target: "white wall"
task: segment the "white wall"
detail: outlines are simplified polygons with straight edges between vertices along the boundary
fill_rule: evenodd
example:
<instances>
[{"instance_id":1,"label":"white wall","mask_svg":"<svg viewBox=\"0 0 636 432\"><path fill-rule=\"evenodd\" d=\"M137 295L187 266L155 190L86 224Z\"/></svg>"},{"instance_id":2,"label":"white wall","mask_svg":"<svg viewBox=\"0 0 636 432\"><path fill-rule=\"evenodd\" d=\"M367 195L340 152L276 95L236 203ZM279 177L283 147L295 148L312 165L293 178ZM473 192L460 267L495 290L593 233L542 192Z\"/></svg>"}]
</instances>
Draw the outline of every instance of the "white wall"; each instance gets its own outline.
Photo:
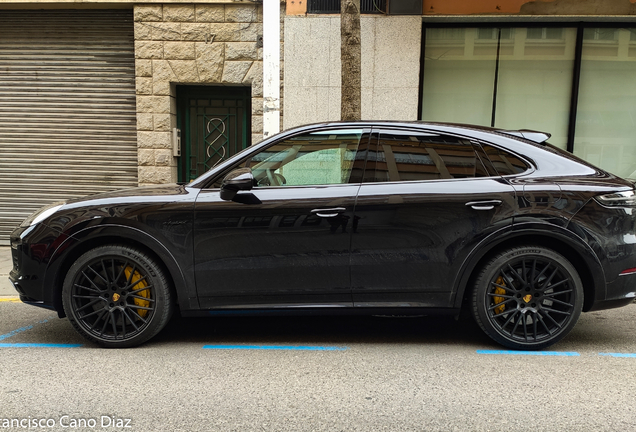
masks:
<instances>
[{"instance_id":1,"label":"white wall","mask_svg":"<svg viewBox=\"0 0 636 432\"><path fill-rule=\"evenodd\" d=\"M284 37L284 129L308 123L340 120L340 87L341 83L340 46L340 16L311 16L305 17L289 16L285 18ZM361 20L362 46L362 118L366 120L416 120L418 103L421 33L421 16L363 16Z\"/></svg>"}]
</instances>

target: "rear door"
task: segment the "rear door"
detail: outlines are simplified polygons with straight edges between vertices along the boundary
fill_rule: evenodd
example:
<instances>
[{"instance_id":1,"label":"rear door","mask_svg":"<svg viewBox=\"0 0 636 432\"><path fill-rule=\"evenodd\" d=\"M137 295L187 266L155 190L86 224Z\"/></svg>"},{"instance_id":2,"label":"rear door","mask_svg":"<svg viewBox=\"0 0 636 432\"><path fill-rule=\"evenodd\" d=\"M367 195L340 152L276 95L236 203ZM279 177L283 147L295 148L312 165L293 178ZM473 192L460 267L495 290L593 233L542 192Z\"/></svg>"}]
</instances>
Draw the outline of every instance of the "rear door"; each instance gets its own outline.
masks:
<instances>
[{"instance_id":1,"label":"rear door","mask_svg":"<svg viewBox=\"0 0 636 432\"><path fill-rule=\"evenodd\" d=\"M357 307L393 306L451 307L453 299L453 283L463 261L474 247L489 234L511 225L515 205L513 188L499 176L487 170L471 142L462 138L409 130L391 129L374 129L361 188L357 198L355 215L356 230L352 238L352 263L351 274L354 303Z\"/></svg>"}]
</instances>

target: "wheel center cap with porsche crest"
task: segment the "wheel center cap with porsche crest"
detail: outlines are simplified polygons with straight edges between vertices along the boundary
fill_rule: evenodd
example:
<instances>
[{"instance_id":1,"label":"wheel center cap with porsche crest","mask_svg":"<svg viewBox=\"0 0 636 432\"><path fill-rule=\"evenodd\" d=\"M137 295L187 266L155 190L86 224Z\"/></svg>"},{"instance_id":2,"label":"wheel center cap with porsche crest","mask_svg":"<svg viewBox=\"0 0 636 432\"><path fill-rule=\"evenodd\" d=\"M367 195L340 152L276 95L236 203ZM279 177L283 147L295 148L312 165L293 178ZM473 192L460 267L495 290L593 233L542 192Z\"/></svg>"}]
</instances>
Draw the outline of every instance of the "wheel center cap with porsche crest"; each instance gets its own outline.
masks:
<instances>
[{"instance_id":1,"label":"wheel center cap with porsche crest","mask_svg":"<svg viewBox=\"0 0 636 432\"><path fill-rule=\"evenodd\" d=\"M532 296L533 295L529 294L525 296L524 295L523 299L525 303L529 303L531 301L532 297Z\"/></svg>"},{"instance_id":2,"label":"wheel center cap with porsche crest","mask_svg":"<svg viewBox=\"0 0 636 432\"><path fill-rule=\"evenodd\" d=\"M112 299L115 303L116 302L120 299L121 296L117 293L114 293L112 297Z\"/></svg>"}]
</instances>

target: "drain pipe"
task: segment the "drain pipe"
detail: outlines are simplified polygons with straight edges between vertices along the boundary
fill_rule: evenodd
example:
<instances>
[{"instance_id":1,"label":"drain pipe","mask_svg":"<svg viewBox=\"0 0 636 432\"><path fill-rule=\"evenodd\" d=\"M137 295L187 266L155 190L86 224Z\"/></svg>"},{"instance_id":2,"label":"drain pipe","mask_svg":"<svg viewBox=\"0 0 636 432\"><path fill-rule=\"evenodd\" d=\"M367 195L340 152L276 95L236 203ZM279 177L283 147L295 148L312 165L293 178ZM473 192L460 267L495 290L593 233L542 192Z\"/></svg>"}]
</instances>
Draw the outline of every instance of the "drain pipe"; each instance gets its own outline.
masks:
<instances>
[{"instance_id":1,"label":"drain pipe","mask_svg":"<svg viewBox=\"0 0 636 432\"><path fill-rule=\"evenodd\" d=\"M263 138L267 138L279 132L280 130L280 0L264 0L263 3L263 114Z\"/></svg>"}]
</instances>

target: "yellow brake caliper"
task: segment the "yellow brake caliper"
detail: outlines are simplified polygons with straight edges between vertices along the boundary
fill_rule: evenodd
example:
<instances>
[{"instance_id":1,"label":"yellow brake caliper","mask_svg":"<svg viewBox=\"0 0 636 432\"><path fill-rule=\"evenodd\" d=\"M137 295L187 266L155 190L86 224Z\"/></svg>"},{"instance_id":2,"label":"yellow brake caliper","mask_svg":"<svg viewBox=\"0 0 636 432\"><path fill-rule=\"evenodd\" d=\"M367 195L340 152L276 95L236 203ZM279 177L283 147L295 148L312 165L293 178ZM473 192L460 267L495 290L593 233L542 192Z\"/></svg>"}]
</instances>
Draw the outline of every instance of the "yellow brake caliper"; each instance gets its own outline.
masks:
<instances>
[{"instance_id":1,"label":"yellow brake caliper","mask_svg":"<svg viewBox=\"0 0 636 432\"><path fill-rule=\"evenodd\" d=\"M135 270L131 277L132 268L133 267L129 266L124 269L126 278L128 280L130 279L133 291L143 288L147 288L148 284L146 280L142 280L141 282L137 283L142 277L140 273ZM137 298L133 298L135 306L149 307L150 303L149 301ZM150 290L144 290L135 294L139 296L146 298L150 298ZM143 318L145 318L149 310L141 309L137 309L137 313Z\"/></svg>"},{"instance_id":2,"label":"yellow brake caliper","mask_svg":"<svg viewBox=\"0 0 636 432\"><path fill-rule=\"evenodd\" d=\"M506 290L498 286L497 286L494 291L495 294L506 295ZM494 309L495 314L499 314L503 313L505 309L505 305L500 305ZM496 305L505 301L504 297L495 296L493 299ZM495 283L498 285L505 286L505 282L502 276L499 276Z\"/></svg>"}]
</instances>

